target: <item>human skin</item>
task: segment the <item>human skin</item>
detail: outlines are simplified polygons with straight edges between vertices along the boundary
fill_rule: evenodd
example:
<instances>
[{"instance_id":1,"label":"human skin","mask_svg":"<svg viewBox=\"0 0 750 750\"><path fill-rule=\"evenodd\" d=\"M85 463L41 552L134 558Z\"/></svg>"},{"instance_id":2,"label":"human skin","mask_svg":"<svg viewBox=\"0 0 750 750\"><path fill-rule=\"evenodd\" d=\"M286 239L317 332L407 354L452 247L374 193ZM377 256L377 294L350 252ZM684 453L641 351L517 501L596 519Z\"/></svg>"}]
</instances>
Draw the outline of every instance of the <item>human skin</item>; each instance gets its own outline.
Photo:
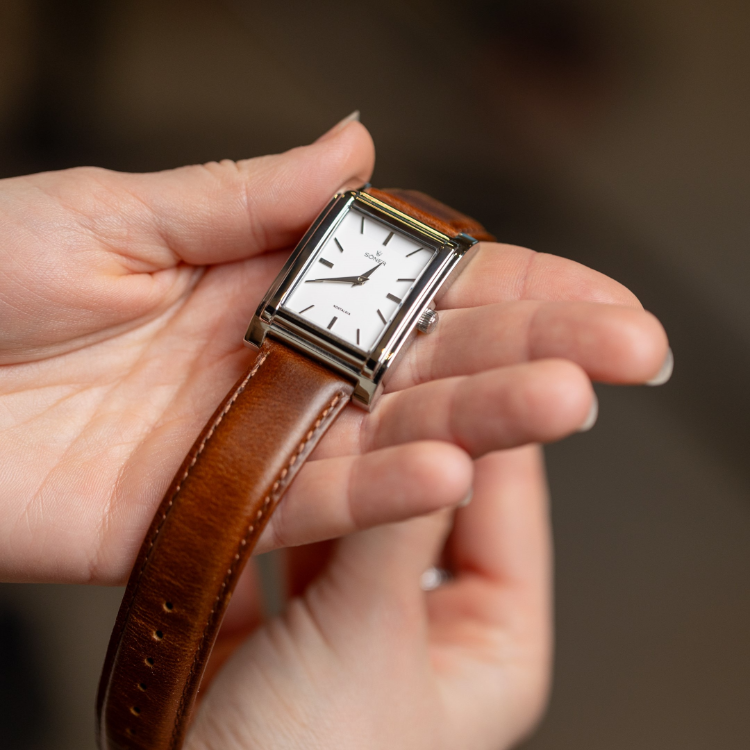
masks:
<instances>
[{"instance_id":1,"label":"human skin","mask_svg":"<svg viewBox=\"0 0 750 750\"><path fill-rule=\"evenodd\" d=\"M155 174L133 175L88 168L0 180L0 499L0 577L5 580L121 584L125 580L152 515L187 450L225 392L253 360L241 341L246 324L292 246L335 191L367 182L375 160L371 137L359 122L348 122L306 147L277 156L188 167ZM458 514L451 540L459 574L466 565L469 577L428 595L403 594L404 640L393 645L399 654L418 643L427 662L451 667L454 647L467 654L466 637L490 661L519 648L535 655L522 680L537 686L525 692L543 696L549 649L548 558L542 469L534 448L511 448L563 438L584 424L595 400L590 381L638 384L655 376L668 354L665 331L628 290L601 274L569 261L511 246L485 243L441 301L441 321L433 335L419 338L400 362L384 396L370 415L349 406L297 477L259 543L258 552L346 536L334 553L334 563L309 585L282 622L258 632L233 661L256 658L253 645L313 616L313 601L321 601L320 617L359 612L342 592L352 593L357 571L379 570L381 601L400 600L399 575L385 560L414 552L416 570L430 559L449 525L449 512L474 486L475 502ZM517 523L529 533L528 565L508 596L508 570L518 571L514 541L497 523ZM459 715L454 700L435 704L433 694L409 692L409 699ZM467 551L485 546L499 557L478 566ZM247 630L258 609L251 594L246 612L232 615ZM496 628L487 642L475 629L475 616ZM504 688L509 707L523 691L515 684ZM457 679L475 682L459 658ZM433 650L435 632L451 647ZM458 616L460 639L446 625ZM291 665L281 657L268 675ZM343 639L340 647L356 650L363 645ZM194 742L208 742L197 723ZM236 683L232 695L254 689ZM234 682L222 676L214 688Z\"/></svg>"},{"instance_id":2,"label":"human skin","mask_svg":"<svg viewBox=\"0 0 750 750\"><path fill-rule=\"evenodd\" d=\"M540 452L535 445L487 454L475 462L474 497L469 506L351 534L336 542L328 563L302 593L290 600L283 615L263 624L253 606L244 607L245 621L240 628L235 614L232 634L225 634L217 650L237 648L209 687L186 743L186 750L457 750L499 750L512 746L533 728L545 705L549 683L551 655L551 552L546 493ZM453 570L454 580L432 592L421 591L420 574L440 559ZM292 566L291 577L305 577L306 570Z\"/></svg>"}]
</instances>

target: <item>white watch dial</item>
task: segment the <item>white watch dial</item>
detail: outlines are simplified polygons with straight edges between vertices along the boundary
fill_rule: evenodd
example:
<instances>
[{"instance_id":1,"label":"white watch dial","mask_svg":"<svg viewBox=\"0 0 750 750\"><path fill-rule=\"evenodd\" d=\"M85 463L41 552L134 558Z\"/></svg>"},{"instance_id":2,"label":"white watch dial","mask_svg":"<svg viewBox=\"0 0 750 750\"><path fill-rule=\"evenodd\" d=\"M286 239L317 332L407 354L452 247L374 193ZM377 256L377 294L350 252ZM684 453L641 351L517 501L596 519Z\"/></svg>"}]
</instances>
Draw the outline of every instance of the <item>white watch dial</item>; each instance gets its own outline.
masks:
<instances>
[{"instance_id":1,"label":"white watch dial","mask_svg":"<svg viewBox=\"0 0 750 750\"><path fill-rule=\"evenodd\" d=\"M283 307L322 329L366 352L372 349L435 252L385 224L354 209L350 209L328 241L317 251L306 271L283 303Z\"/></svg>"}]
</instances>

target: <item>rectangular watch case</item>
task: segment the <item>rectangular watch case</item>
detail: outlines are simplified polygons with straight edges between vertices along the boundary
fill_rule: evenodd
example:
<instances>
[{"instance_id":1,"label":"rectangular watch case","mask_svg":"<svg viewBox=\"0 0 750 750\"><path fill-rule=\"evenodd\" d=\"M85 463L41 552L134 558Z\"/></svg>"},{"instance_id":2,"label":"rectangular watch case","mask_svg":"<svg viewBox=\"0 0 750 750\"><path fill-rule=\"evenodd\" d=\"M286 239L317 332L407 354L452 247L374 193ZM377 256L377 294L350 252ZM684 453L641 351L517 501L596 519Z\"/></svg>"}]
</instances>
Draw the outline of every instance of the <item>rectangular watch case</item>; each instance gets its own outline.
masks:
<instances>
[{"instance_id":1,"label":"rectangular watch case","mask_svg":"<svg viewBox=\"0 0 750 750\"><path fill-rule=\"evenodd\" d=\"M440 293L444 293L462 267L477 240L465 234L450 237L360 190L336 194L303 237L267 292L250 323L245 338L245 344L259 348L268 334L355 381L353 402L370 411L387 380L387 374L416 331L417 323L424 310L435 305ZM370 352L364 352L312 324L282 305L314 258L317 251L335 231L350 209L354 209L385 224L434 250L433 257Z\"/></svg>"}]
</instances>

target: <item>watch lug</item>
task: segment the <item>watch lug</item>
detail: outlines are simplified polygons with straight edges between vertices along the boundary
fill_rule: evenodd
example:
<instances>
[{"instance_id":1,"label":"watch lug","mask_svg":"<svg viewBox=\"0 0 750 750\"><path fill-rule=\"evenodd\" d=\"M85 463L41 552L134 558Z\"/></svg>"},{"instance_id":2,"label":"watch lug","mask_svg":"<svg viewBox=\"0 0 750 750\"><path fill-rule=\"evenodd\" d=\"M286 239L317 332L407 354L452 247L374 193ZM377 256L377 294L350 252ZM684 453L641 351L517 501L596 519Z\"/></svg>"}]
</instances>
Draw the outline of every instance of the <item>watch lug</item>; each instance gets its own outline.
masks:
<instances>
[{"instance_id":1,"label":"watch lug","mask_svg":"<svg viewBox=\"0 0 750 750\"><path fill-rule=\"evenodd\" d=\"M456 280L465 270L467 266L475 256L478 251L479 245L478 241L469 235L461 234L456 239L462 251L458 261L440 287L437 293L432 307L440 304L440 302Z\"/></svg>"},{"instance_id":2,"label":"watch lug","mask_svg":"<svg viewBox=\"0 0 750 750\"><path fill-rule=\"evenodd\" d=\"M269 328L268 324L261 320L259 316L254 315L250 323L244 338L244 343L249 346L259 349L265 340Z\"/></svg>"},{"instance_id":3,"label":"watch lug","mask_svg":"<svg viewBox=\"0 0 750 750\"><path fill-rule=\"evenodd\" d=\"M382 381L377 384L368 378L359 377L352 396L352 403L368 412L371 411L376 401L382 393L384 385Z\"/></svg>"}]
</instances>

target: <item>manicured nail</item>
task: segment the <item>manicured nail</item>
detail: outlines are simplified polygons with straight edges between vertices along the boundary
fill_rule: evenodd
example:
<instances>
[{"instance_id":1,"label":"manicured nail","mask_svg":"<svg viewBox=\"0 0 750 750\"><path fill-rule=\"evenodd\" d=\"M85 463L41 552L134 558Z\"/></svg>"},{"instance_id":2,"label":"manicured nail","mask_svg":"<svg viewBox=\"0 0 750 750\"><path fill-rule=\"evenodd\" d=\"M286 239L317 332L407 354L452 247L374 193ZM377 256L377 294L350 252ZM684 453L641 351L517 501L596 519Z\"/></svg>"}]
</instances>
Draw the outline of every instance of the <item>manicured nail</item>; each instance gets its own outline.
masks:
<instances>
[{"instance_id":1,"label":"manicured nail","mask_svg":"<svg viewBox=\"0 0 750 750\"><path fill-rule=\"evenodd\" d=\"M593 399L587 417L578 430L580 432L585 432L591 430L596 423L599 409L597 396L593 394Z\"/></svg>"},{"instance_id":2,"label":"manicured nail","mask_svg":"<svg viewBox=\"0 0 750 750\"><path fill-rule=\"evenodd\" d=\"M457 504L456 508L461 508L465 507L469 505L473 498L473 488L470 488L466 496Z\"/></svg>"},{"instance_id":3,"label":"manicured nail","mask_svg":"<svg viewBox=\"0 0 750 750\"><path fill-rule=\"evenodd\" d=\"M646 385L653 386L659 386L668 382L672 375L674 367L674 357L671 348L669 348L664 361L658 373L653 378L646 382Z\"/></svg>"},{"instance_id":4,"label":"manicured nail","mask_svg":"<svg viewBox=\"0 0 750 750\"><path fill-rule=\"evenodd\" d=\"M336 124L329 130L317 139L316 142L324 141L333 136L347 126L351 122L360 120L360 110L355 110Z\"/></svg>"}]
</instances>

